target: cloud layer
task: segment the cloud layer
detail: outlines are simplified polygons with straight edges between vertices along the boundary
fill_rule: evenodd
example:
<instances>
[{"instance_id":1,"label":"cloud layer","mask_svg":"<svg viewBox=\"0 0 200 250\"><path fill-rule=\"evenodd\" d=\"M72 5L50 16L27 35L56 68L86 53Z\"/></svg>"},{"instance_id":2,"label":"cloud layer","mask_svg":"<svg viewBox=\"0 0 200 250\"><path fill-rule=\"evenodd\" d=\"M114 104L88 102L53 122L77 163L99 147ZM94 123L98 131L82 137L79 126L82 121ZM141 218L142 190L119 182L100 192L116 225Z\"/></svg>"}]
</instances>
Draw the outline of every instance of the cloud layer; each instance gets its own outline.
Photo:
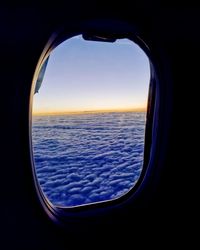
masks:
<instances>
[{"instance_id":1,"label":"cloud layer","mask_svg":"<svg viewBox=\"0 0 200 250\"><path fill-rule=\"evenodd\" d=\"M107 113L58 116L39 116L33 118L33 148L36 170L38 179L43 191L49 200L55 205L67 206L67 207L108 200L119 197L124 194L134 186L138 179L142 170L145 123L145 113Z\"/></svg>"}]
</instances>

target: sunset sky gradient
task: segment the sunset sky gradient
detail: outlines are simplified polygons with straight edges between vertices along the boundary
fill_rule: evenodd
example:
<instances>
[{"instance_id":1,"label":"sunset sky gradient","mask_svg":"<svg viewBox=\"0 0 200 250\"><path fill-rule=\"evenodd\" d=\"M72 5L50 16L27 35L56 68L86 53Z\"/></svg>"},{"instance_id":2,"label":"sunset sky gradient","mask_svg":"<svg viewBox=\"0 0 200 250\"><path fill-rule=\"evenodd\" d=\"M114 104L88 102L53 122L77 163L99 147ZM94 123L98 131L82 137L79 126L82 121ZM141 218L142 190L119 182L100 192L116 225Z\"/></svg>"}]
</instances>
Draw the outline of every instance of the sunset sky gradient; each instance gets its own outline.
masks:
<instances>
[{"instance_id":1,"label":"sunset sky gradient","mask_svg":"<svg viewBox=\"0 0 200 250\"><path fill-rule=\"evenodd\" d=\"M65 41L61 44L51 53L44 77L42 85L38 93L35 94L33 100L33 115L41 114L77 112L115 111L132 110L145 110L147 103L150 74L149 63L148 58L139 46L127 39L121 39L114 43L96 42L83 40L81 36L78 36Z\"/></svg>"}]
</instances>

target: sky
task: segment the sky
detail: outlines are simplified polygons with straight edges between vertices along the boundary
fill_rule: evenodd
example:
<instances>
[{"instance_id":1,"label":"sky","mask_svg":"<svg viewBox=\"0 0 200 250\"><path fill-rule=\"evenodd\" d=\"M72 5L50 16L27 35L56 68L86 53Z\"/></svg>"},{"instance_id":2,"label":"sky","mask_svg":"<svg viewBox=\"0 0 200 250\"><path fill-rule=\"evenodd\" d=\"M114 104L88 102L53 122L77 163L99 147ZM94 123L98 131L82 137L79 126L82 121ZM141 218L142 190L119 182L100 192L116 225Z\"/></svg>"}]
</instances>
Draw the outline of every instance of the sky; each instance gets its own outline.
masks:
<instances>
[{"instance_id":1,"label":"sky","mask_svg":"<svg viewBox=\"0 0 200 250\"><path fill-rule=\"evenodd\" d=\"M139 46L127 39L118 39L115 43L86 41L80 36L76 36L63 42L51 52L43 81L38 93L35 94L33 100L33 114L42 114L71 112L109 111L132 110L145 109L147 104L148 93L150 74L149 61L147 56Z\"/></svg>"}]
</instances>

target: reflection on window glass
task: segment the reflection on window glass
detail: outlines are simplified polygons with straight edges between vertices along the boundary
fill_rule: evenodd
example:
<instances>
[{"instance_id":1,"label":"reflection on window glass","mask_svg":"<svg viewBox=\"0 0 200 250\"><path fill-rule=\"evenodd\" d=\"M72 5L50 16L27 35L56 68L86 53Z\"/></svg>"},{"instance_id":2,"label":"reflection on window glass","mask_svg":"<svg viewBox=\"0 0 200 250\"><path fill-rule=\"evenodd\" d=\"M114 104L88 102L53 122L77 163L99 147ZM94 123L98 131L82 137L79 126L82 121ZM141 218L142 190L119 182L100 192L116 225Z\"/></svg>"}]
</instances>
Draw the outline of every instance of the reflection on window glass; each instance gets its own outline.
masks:
<instances>
[{"instance_id":1,"label":"reflection on window glass","mask_svg":"<svg viewBox=\"0 0 200 250\"><path fill-rule=\"evenodd\" d=\"M62 43L52 52L42 68L37 81L33 100L32 129L33 154L37 178L43 192L49 201L55 206L70 207L115 199L127 193L135 184L140 176L143 164L146 112L150 72L148 58L138 46L128 39L121 39L113 43L86 41L80 36L76 36Z\"/></svg>"}]
</instances>

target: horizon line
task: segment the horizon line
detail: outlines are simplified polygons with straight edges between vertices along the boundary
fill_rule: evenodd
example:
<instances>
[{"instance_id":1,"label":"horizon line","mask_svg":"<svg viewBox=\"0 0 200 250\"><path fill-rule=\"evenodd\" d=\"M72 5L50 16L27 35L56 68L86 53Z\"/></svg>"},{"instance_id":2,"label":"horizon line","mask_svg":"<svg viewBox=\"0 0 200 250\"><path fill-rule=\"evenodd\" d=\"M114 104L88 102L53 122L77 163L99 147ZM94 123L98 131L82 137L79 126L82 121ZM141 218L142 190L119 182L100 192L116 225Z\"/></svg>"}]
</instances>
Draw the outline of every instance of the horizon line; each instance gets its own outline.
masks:
<instances>
[{"instance_id":1,"label":"horizon line","mask_svg":"<svg viewBox=\"0 0 200 250\"><path fill-rule=\"evenodd\" d=\"M81 114L104 113L111 113L116 112L114 113L127 112L146 112L147 110L147 108L142 107L144 108L140 108L124 109L115 109L97 110L93 110L75 111L56 111L38 112L32 112L32 115L35 116L42 116L65 115L76 115Z\"/></svg>"}]
</instances>

